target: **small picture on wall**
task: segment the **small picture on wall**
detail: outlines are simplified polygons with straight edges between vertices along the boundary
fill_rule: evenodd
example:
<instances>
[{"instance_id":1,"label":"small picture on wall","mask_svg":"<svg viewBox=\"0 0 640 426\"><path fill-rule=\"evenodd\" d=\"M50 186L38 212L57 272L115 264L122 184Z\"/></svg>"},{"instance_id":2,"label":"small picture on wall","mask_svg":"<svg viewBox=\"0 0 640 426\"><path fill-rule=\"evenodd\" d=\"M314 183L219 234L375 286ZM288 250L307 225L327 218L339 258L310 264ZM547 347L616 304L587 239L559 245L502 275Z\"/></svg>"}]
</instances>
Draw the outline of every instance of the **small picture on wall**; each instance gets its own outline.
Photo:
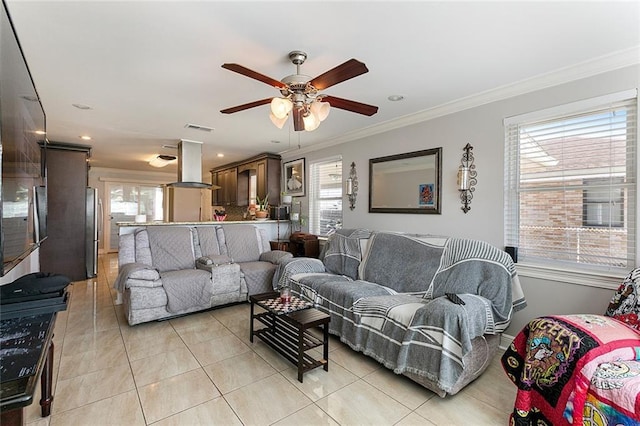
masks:
<instances>
[{"instance_id":1,"label":"small picture on wall","mask_svg":"<svg viewBox=\"0 0 640 426\"><path fill-rule=\"evenodd\" d=\"M305 194L305 158L300 159L284 163L284 186L286 194L297 197L304 196Z\"/></svg>"},{"instance_id":2,"label":"small picture on wall","mask_svg":"<svg viewBox=\"0 0 640 426\"><path fill-rule=\"evenodd\" d=\"M434 193L434 184L419 184L419 198L418 202L419 206L432 207L434 206L434 202L435 198Z\"/></svg>"}]
</instances>

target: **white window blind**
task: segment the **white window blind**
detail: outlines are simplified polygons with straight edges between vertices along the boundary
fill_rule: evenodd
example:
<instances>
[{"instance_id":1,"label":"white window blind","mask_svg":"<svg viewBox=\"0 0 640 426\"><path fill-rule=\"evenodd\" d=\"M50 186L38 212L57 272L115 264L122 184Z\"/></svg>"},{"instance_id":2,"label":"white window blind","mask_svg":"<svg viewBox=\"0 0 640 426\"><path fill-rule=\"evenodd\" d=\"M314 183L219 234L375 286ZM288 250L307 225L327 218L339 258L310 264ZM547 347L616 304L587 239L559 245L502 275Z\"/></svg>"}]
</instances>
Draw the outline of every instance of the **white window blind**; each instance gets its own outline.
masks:
<instances>
[{"instance_id":1,"label":"white window blind","mask_svg":"<svg viewBox=\"0 0 640 426\"><path fill-rule=\"evenodd\" d=\"M571 105L505 120L505 245L517 247L519 260L527 263L563 266L605 272L627 271L635 266L637 211L637 95L634 91L625 93Z\"/></svg>"},{"instance_id":2,"label":"white window blind","mask_svg":"<svg viewBox=\"0 0 640 426\"><path fill-rule=\"evenodd\" d=\"M332 158L316 162L310 164L310 176L311 174L309 201L310 205L309 212L309 228L311 233L322 236L326 236L336 229L342 227L342 162L341 158Z\"/></svg>"}]
</instances>

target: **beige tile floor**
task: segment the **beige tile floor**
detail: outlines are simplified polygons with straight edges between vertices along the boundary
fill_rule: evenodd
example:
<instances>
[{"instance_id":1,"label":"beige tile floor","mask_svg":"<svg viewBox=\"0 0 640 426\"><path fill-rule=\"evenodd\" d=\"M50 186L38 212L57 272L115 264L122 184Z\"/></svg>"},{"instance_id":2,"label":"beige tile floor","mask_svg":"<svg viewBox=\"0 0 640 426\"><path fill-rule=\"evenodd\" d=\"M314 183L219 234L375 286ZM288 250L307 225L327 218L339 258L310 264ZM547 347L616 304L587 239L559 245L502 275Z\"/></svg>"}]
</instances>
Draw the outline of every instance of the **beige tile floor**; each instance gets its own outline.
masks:
<instances>
[{"instance_id":1,"label":"beige tile floor","mask_svg":"<svg viewBox=\"0 0 640 426\"><path fill-rule=\"evenodd\" d=\"M113 255L100 256L99 278L71 284L72 296L68 310L58 314L55 333L54 399L51 417L41 419L37 402L27 408L26 422L33 425L254 425L506 425L515 394L515 388L504 375L498 359L494 360L485 374L457 395L443 399L402 376L396 375L371 359L353 351L332 336L330 343L330 372L319 369L304 374L304 383L298 383L295 368L257 339L253 344L249 342L249 303L199 313L167 321L143 324L131 327L127 324L121 306L114 305L115 295L111 285L117 274L117 257Z\"/></svg>"}]
</instances>

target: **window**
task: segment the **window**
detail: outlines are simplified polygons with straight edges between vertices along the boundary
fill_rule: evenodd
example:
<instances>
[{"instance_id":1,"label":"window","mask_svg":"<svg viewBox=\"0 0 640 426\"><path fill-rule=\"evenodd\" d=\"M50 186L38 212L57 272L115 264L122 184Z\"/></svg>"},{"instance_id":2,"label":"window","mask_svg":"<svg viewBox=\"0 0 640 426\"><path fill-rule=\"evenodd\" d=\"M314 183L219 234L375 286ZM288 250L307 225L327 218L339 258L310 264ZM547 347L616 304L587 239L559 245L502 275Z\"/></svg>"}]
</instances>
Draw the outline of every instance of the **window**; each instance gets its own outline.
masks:
<instances>
[{"instance_id":1,"label":"window","mask_svg":"<svg viewBox=\"0 0 640 426\"><path fill-rule=\"evenodd\" d=\"M309 228L311 233L322 236L326 236L342 226L342 162L341 158L333 158L309 164L311 176L309 200L310 198L309 221Z\"/></svg>"},{"instance_id":2,"label":"window","mask_svg":"<svg viewBox=\"0 0 640 426\"><path fill-rule=\"evenodd\" d=\"M583 226L602 227L624 227L624 190L622 185L624 182L622 178L617 178L610 181L606 179L585 179L585 189L583 192Z\"/></svg>"},{"instance_id":3,"label":"window","mask_svg":"<svg viewBox=\"0 0 640 426\"><path fill-rule=\"evenodd\" d=\"M636 158L637 140L636 127L637 94L634 90L511 118L505 119L505 242L507 246L518 247L519 260L530 263L574 267L602 272L609 271L619 272L634 267L636 252L637 167Z\"/></svg>"}]
</instances>

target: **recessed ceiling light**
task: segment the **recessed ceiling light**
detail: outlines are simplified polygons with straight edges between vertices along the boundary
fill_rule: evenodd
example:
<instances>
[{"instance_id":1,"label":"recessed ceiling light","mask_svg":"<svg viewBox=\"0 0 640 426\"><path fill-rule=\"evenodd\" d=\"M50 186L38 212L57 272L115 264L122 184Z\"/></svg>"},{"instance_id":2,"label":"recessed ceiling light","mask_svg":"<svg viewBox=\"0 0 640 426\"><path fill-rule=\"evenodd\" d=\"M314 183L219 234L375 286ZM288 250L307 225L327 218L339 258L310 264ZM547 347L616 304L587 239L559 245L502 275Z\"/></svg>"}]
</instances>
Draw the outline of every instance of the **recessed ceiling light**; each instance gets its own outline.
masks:
<instances>
[{"instance_id":1,"label":"recessed ceiling light","mask_svg":"<svg viewBox=\"0 0 640 426\"><path fill-rule=\"evenodd\" d=\"M86 140L87 141L92 139L91 136L85 135L81 135L83 136L79 136L82 140Z\"/></svg>"},{"instance_id":2,"label":"recessed ceiling light","mask_svg":"<svg viewBox=\"0 0 640 426\"><path fill-rule=\"evenodd\" d=\"M35 134L41 135L45 135L46 133L46 132L41 130L37 130L36 129Z\"/></svg>"},{"instance_id":3,"label":"recessed ceiling light","mask_svg":"<svg viewBox=\"0 0 640 426\"><path fill-rule=\"evenodd\" d=\"M219 153L218 152L217 157L221 158L225 156L224 155L223 153Z\"/></svg>"},{"instance_id":4,"label":"recessed ceiling light","mask_svg":"<svg viewBox=\"0 0 640 426\"><path fill-rule=\"evenodd\" d=\"M72 106L78 109L85 110L90 110L93 108L91 107L83 104L73 103Z\"/></svg>"},{"instance_id":5,"label":"recessed ceiling light","mask_svg":"<svg viewBox=\"0 0 640 426\"><path fill-rule=\"evenodd\" d=\"M399 101L400 101L404 99L404 96L402 95L390 95L388 98L389 101L394 101L392 102Z\"/></svg>"}]
</instances>

